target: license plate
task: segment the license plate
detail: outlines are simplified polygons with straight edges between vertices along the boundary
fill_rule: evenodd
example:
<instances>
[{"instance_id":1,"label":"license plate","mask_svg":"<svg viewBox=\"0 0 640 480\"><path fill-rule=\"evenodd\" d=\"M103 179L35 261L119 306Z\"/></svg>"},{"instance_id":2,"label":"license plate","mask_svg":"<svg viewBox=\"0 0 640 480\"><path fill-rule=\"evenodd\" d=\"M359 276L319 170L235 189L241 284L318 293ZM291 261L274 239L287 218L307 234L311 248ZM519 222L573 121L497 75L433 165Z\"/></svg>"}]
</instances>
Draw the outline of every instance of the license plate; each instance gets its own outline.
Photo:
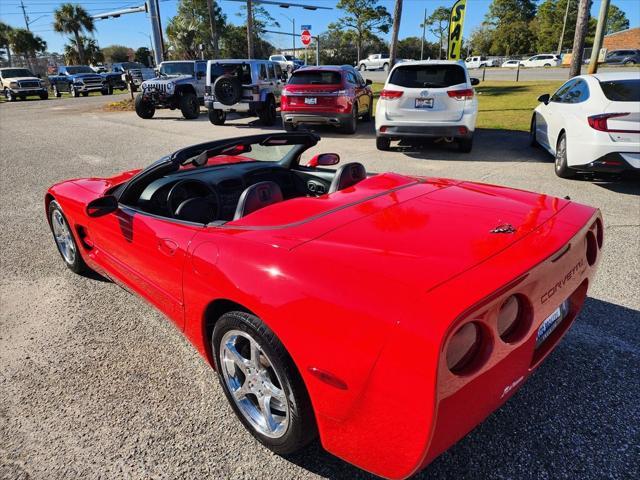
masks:
<instances>
[{"instance_id":1,"label":"license plate","mask_svg":"<svg viewBox=\"0 0 640 480\"><path fill-rule=\"evenodd\" d=\"M569 310L569 301L565 300L562 304L543 321L538 330L536 340L536 348L546 340L565 317Z\"/></svg>"},{"instance_id":2,"label":"license plate","mask_svg":"<svg viewBox=\"0 0 640 480\"><path fill-rule=\"evenodd\" d=\"M205 95L204 98L205 101L215 101L215 97L212 95Z\"/></svg>"},{"instance_id":3,"label":"license plate","mask_svg":"<svg viewBox=\"0 0 640 480\"><path fill-rule=\"evenodd\" d=\"M433 108L434 99L432 98L416 98L415 101L415 108Z\"/></svg>"},{"instance_id":4,"label":"license plate","mask_svg":"<svg viewBox=\"0 0 640 480\"><path fill-rule=\"evenodd\" d=\"M315 97L305 97L304 102L305 104L310 105L316 105L317 103L317 98Z\"/></svg>"}]
</instances>

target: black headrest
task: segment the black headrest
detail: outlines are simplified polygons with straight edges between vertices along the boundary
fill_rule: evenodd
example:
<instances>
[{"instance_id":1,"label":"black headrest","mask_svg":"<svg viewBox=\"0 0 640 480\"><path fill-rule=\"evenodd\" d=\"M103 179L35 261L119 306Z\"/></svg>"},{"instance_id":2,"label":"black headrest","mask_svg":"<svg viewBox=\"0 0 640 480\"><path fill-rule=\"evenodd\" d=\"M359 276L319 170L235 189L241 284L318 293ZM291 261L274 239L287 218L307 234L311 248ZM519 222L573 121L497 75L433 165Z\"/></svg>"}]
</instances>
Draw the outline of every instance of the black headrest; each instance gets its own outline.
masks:
<instances>
[{"instance_id":1,"label":"black headrest","mask_svg":"<svg viewBox=\"0 0 640 480\"><path fill-rule=\"evenodd\" d=\"M216 202L214 200L204 197L194 197L184 201L179 205L174 214L174 217L182 220L205 224L209 223L215 219L217 212Z\"/></svg>"},{"instance_id":2,"label":"black headrest","mask_svg":"<svg viewBox=\"0 0 640 480\"><path fill-rule=\"evenodd\" d=\"M277 183L270 181L263 181L250 186L244 190L240 197L233 220L241 218L257 210L272 204L283 200L282 191Z\"/></svg>"},{"instance_id":3,"label":"black headrest","mask_svg":"<svg viewBox=\"0 0 640 480\"><path fill-rule=\"evenodd\" d=\"M354 185L366 178L366 169L361 163L355 162L345 164L338 168L330 186L328 193L332 193Z\"/></svg>"}]
</instances>

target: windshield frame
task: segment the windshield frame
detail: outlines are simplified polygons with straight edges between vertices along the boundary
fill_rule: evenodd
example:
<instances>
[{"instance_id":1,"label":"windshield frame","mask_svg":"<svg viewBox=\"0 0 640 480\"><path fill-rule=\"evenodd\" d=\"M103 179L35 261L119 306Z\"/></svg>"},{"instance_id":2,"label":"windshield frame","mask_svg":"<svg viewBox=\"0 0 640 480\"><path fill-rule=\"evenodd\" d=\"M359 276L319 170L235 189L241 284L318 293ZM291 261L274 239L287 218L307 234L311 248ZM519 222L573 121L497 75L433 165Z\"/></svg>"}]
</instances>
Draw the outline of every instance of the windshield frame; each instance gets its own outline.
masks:
<instances>
[{"instance_id":1,"label":"windshield frame","mask_svg":"<svg viewBox=\"0 0 640 480\"><path fill-rule=\"evenodd\" d=\"M163 62L160 66L159 72L160 76L170 77L185 76L195 76L195 63L191 62L175 61L169 61L167 62ZM167 65L178 66L184 66L185 70L187 68L191 71L186 73L181 71L177 73L167 73L163 70Z\"/></svg>"},{"instance_id":2,"label":"windshield frame","mask_svg":"<svg viewBox=\"0 0 640 480\"><path fill-rule=\"evenodd\" d=\"M1 73L2 74L2 78L6 79L15 78L20 78L31 77L36 78L36 74L35 76L29 69L25 68L18 67L15 67L11 68L3 69ZM26 72L29 74L25 75L19 75L7 76L6 73L9 70L13 70L21 72Z\"/></svg>"}]
</instances>

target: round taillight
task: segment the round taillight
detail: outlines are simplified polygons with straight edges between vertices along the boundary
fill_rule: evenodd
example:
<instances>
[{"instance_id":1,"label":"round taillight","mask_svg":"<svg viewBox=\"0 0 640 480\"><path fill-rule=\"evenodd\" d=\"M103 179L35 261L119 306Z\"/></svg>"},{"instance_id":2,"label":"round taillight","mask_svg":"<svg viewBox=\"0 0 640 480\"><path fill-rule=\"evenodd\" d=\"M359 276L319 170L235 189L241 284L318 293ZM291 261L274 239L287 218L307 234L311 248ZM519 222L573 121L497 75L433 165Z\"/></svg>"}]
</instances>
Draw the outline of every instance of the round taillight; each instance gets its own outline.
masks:
<instances>
[{"instance_id":1,"label":"round taillight","mask_svg":"<svg viewBox=\"0 0 640 480\"><path fill-rule=\"evenodd\" d=\"M460 327L451 338L448 345L446 355L447 366L452 373L457 374L466 373L474 364L480 353L483 339L482 327L477 322L469 322Z\"/></svg>"},{"instance_id":2,"label":"round taillight","mask_svg":"<svg viewBox=\"0 0 640 480\"><path fill-rule=\"evenodd\" d=\"M590 266L594 265L596 261L597 257L597 252L598 250L596 237L592 231L588 231L586 237L586 258Z\"/></svg>"},{"instance_id":3,"label":"round taillight","mask_svg":"<svg viewBox=\"0 0 640 480\"><path fill-rule=\"evenodd\" d=\"M596 237L598 248L602 248L603 242L603 235L604 237L603 227L602 223L600 219L597 219L595 223Z\"/></svg>"},{"instance_id":4,"label":"round taillight","mask_svg":"<svg viewBox=\"0 0 640 480\"><path fill-rule=\"evenodd\" d=\"M498 313L497 322L497 330L501 339L507 343L517 341L525 329L525 306L523 300L517 295L510 295L503 303Z\"/></svg>"}]
</instances>

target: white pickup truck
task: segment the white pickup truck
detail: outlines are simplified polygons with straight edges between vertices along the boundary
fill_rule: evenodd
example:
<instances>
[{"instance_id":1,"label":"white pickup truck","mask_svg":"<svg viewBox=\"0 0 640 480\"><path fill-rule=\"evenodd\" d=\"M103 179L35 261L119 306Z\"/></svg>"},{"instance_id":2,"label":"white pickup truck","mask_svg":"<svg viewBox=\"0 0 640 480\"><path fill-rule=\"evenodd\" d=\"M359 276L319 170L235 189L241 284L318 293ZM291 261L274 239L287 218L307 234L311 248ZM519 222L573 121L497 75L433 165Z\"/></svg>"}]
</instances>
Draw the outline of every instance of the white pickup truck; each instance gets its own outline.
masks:
<instances>
[{"instance_id":1,"label":"white pickup truck","mask_svg":"<svg viewBox=\"0 0 640 480\"><path fill-rule=\"evenodd\" d=\"M385 71L385 72L389 70L390 62L390 58L388 54L371 54L365 59L361 60L358 64L358 69L361 71L381 69Z\"/></svg>"},{"instance_id":2,"label":"white pickup truck","mask_svg":"<svg viewBox=\"0 0 640 480\"><path fill-rule=\"evenodd\" d=\"M474 69L486 67L490 67L499 66L496 60L487 57L481 56L472 56L474 57L469 57L465 59L465 64L468 69Z\"/></svg>"}]
</instances>

